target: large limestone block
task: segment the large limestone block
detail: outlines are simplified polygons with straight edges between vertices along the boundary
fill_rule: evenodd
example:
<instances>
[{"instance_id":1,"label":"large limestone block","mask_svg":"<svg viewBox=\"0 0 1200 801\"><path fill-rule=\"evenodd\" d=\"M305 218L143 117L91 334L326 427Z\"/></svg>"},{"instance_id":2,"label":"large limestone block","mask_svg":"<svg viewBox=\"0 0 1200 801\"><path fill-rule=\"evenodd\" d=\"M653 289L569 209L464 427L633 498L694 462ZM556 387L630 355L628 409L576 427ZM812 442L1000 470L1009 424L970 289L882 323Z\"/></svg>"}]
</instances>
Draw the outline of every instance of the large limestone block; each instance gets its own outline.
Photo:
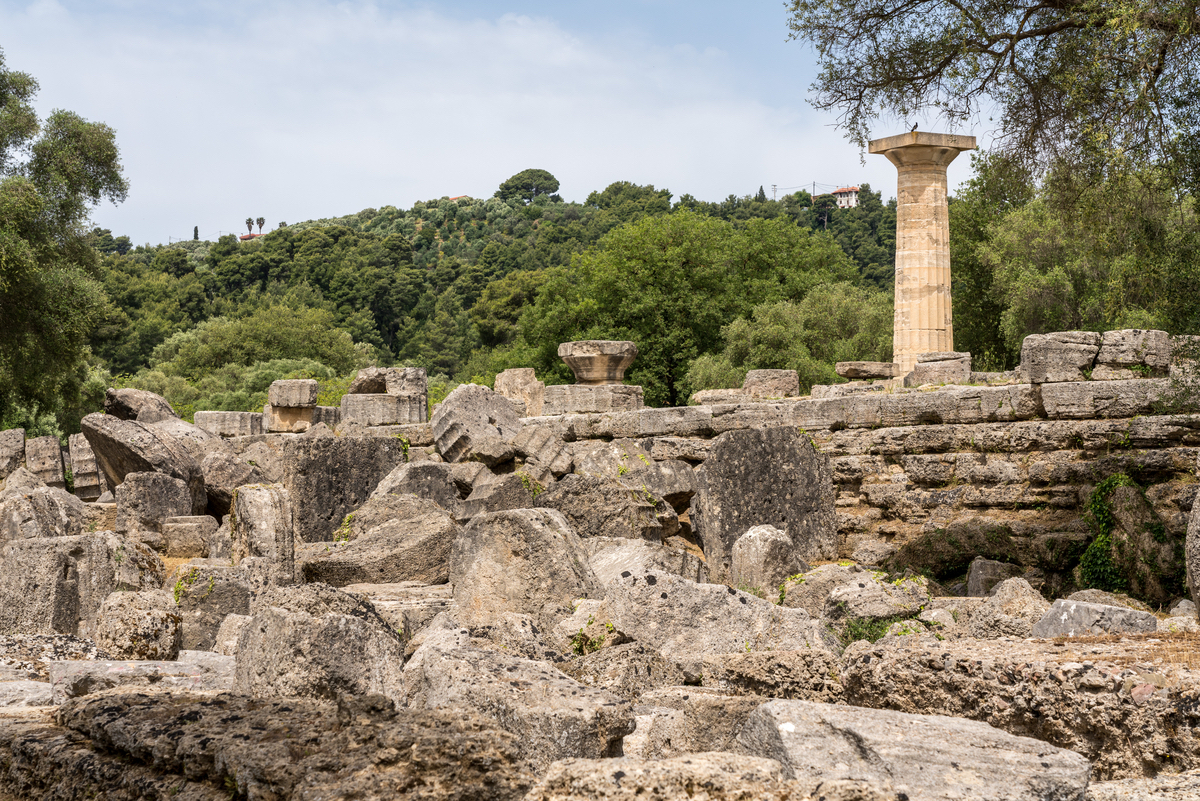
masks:
<instances>
[{"instance_id":1,"label":"large limestone block","mask_svg":"<svg viewBox=\"0 0 1200 801\"><path fill-rule=\"evenodd\" d=\"M265 431L262 413L250 412L208 411L197 411L194 415L195 426L220 437L234 437L262 435Z\"/></svg>"},{"instance_id":2,"label":"large limestone block","mask_svg":"<svg viewBox=\"0 0 1200 801\"><path fill-rule=\"evenodd\" d=\"M161 529L162 533L163 551L168 559L190 559L210 556L219 527L215 518L207 515L201 516L180 516L163 520Z\"/></svg>"},{"instance_id":3,"label":"large limestone block","mask_svg":"<svg viewBox=\"0 0 1200 801\"><path fill-rule=\"evenodd\" d=\"M450 558L450 578L460 616L466 620L506 611L531 615L545 622L567 613L576 599L603 596L603 589L588 563L588 552L563 515L555 510L527 509L484 514L474 519L454 541Z\"/></svg>"},{"instance_id":4,"label":"large limestone block","mask_svg":"<svg viewBox=\"0 0 1200 801\"><path fill-rule=\"evenodd\" d=\"M1122 607L1058 599L1033 627L1030 636L1040 638L1089 636L1107 634L1156 632L1158 628L1158 620L1154 614Z\"/></svg>"},{"instance_id":5,"label":"large limestone block","mask_svg":"<svg viewBox=\"0 0 1200 801\"><path fill-rule=\"evenodd\" d=\"M91 414L81 420L82 430L93 450L109 486L116 487L124 481L128 473L159 472L180 480L188 486L192 501L191 514L204 514L207 502L202 471L192 454L172 436L148 425L136 421L122 420L110 415Z\"/></svg>"},{"instance_id":6,"label":"large limestone block","mask_svg":"<svg viewBox=\"0 0 1200 801\"><path fill-rule=\"evenodd\" d=\"M570 448L573 453L575 472L581 475L614 478L622 477L641 468L645 468L653 464L649 453L633 439L617 439L610 441L571 443Z\"/></svg>"},{"instance_id":7,"label":"large limestone block","mask_svg":"<svg viewBox=\"0 0 1200 801\"><path fill-rule=\"evenodd\" d=\"M630 703L602 690L587 687L566 676L547 663L476 648L443 649L428 644L417 651L404 673L406 706L417 709L470 711L492 720L502 728L520 736L524 756L536 770L543 770L557 760L575 757L600 758L621 755L621 740L635 729Z\"/></svg>"},{"instance_id":8,"label":"large limestone block","mask_svg":"<svg viewBox=\"0 0 1200 801\"><path fill-rule=\"evenodd\" d=\"M794 370L759 369L748 371L743 383L742 390L753 398L782 398L799 396L799 382L798 373Z\"/></svg>"},{"instance_id":9,"label":"large limestone block","mask_svg":"<svg viewBox=\"0 0 1200 801\"><path fill-rule=\"evenodd\" d=\"M162 584L164 569L161 560L143 545L109 532L9 541L0 548L0 631L25 634L58 633L89 637L94 634L100 605L110 593L118 589L134 591L157 588Z\"/></svg>"},{"instance_id":10,"label":"large limestone block","mask_svg":"<svg viewBox=\"0 0 1200 801\"><path fill-rule=\"evenodd\" d=\"M178 657L182 642L182 620L169 593L161 590L150 590L141 592L113 592L103 602L97 615L95 638L97 645L113 658L123 660L158 660L173 661Z\"/></svg>"},{"instance_id":11,"label":"large limestone block","mask_svg":"<svg viewBox=\"0 0 1200 801\"><path fill-rule=\"evenodd\" d=\"M634 703L646 692L660 688L681 685L686 678L682 671L668 661L656 650L637 643L626 643L611 645L606 636L605 646L595 651L581 655L567 663L557 665L558 669L582 684L604 690ZM584 626L585 636L591 637ZM587 650L581 646L574 651Z\"/></svg>"},{"instance_id":12,"label":"large limestone block","mask_svg":"<svg viewBox=\"0 0 1200 801\"><path fill-rule=\"evenodd\" d=\"M695 494L697 484L695 470L688 462L677 459L670 459L659 461L653 461L648 465L641 464L633 465L625 476L626 483L642 487L669 504L679 513L687 511Z\"/></svg>"},{"instance_id":13,"label":"large limestone block","mask_svg":"<svg viewBox=\"0 0 1200 801\"><path fill-rule=\"evenodd\" d=\"M1108 496L1108 505L1115 523L1111 532L1111 556L1117 570L1127 579L1129 592L1155 606L1166 606L1175 596L1175 586L1178 579L1183 577L1186 571L1183 561L1177 558L1175 538L1167 534L1140 488L1131 486L1117 486Z\"/></svg>"},{"instance_id":14,"label":"large limestone block","mask_svg":"<svg viewBox=\"0 0 1200 801\"><path fill-rule=\"evenodd\" d=\"M298 699L253 699L242 696L134 691L73 699L60 710L62 727L22 720L0 734L0 748L16 753L13 777L18 784L39 787L43 777L72 777L58 798L135 799L171 799L175 801L219 801L233 796L250 799L359 799L375 801L400 798L520 801L535 780L516 750L516 738L472 715L398 709L385 698L344 696L337 701Z\"/></svg>"},{"instance_id":15,"label":"large limestone block","mask_svg":"<svg viewBox=\"0 0 1200 801\"><path fill-rule=\"evenodd\" d=\"M73 493L82 500L93 501L100 497L108 488L97 463L95 455L83 434L75 434L70 436L68 441L70 464L73 476Z\"/></svg>"},{"instance_id":16,"label":"large limestone block","mask_svg":"<svg viewBox=\"0 0 1200 801\"><path fill-rule=\"evenodd\" d=\"M711 801L747 801L751 799L802 798L801 789L785 779L780 764L772 760L718 752L707 752L660 760L627 757L601 760L571 759L554 763L524 801L591 801L598 798L607 801L639 801L649 798L659 801L690 801L701 798ZM825 789L820 797L826 801L840 801ZM868 795L855 795L862 801L876 801Z\"/></svg>"},{"instance_id":17,"label":"large limestone block","mask_svg":"<svg viewBox=\"0 0 1200 801\"><path fill-rule=\"evenodd\" d=\"M1022 638L1029 637L1033 627L1050 608L1050 604L1022 578L1012 578L997 584L991 595L972 615L967 628L971 636L981 639L995 639L1001 637L1011 637Z\"/></svg>"},{"instance_id":18,"label":"large limestone block","mask_svg":"<svg viewBox=\"0 0 1200 801\"><path fill-rule=\"evenodd\" d=\"M797 558L808 562L835 558L837 545L833 483L827 456L817 452L807 437L791 427L730 431L717 438L704 465L697 472L697 493L692 506L692 524L702 543L711 570L730 570L733 543L754 525L771 525L785 532L793 542Z\"/></svg>"},{"instance_id":19,"label":"large limestone block","mask_svg":"<svg viewBox=\"0 0 1200 801\"><path fill-rule=\"evenodd\" d=\"M511 368L501 372L496 376L494 387L496 392L508 398L521 401L525 405L527 417L542 416L545 397L545 383L537 380L534 368Z\"/></svg>"},{"instance_id":20,"label":"large limestone block","mask_svg":"<svg viewBox=\"0 0 1200 801\"><path fill-rule=\"evenodd\" d=\"M659 541L662 535L662 526L656 514L656 500L646 492L617 479L586 476L574 474L565 477L537 496L533 503L536 507L557 510L563 514L579 537L621 537Z\"/></svg>"},{"instance_id":21,"label":"large limestone block","mask_svg":"<svg viewBox=\"0 0 1200 801\"><path fill-rule=\"evenodd\" d=\"M1107 331L1103 333L1099 352L1096 358L1096 364L1119 368L1144 367L1157 374L1165 374L1170 366L1172 353L1171 337L1167 332L1159 330L1126 329Z\"/></svg>"},{"instance_id":22,"label":"large limestone block","mask_svg":"<svg viewBox=\"0 0 1200 801\"><path fill-rule=\"evenodd\" d=\"M645 759L670 759L707 751L732 751L736 746L735 739L751 713L767 699L756 696L736 696L708 686L677 686L650 690L642 695L635 709L637 716L637 730L625 740L625 755Z\"/></svg>"},{"instance_id":23,"label":"large limestone block","mask_svg":"<svg viewBox=\"0 0 1200 801\"><path fill-rule=\"evenodd\" d=\"M354 423L365 426L404 425L426 422L427 404L425 396L416 393L394 394L383 393L381 394L345 394L341 400L339 423Z\"/></svg>"},{"instance_id":24,"label":"large limestone block","mask_svg":"<svg viewBox=\"0 0 1200 801\"><path fill-rule=\"evenodd\" d=\"M316 422L316 406L294 407L275 406L268 404L263 407L263 419L266 430L271 433L306 433Z\"/></svg>"},{"instance_id":25,"label":"large limestone block","mask_svg":"<svg viewBox=\"0 0 1200 801\"><path fill-rule=\"evenodd\" d=\"M739 696L754 696L829 702L840 701L843 689L839 680L840 660L836 654L818 649L804 649L712 655L705 657L701 666L704 687Z\"/></svg>"},{"instance_id":26,"label":"large limestone block","mask_svg":"<svg viewBox=\"0 0 1200 801\"><path fill-rule=\"evenodd\" d=\"M190 515L192 507L190 489L186 483L163 473L146 472L127 474L123 483L117 487L115 492L117 508L116 531L134 539L138 539L158 551L166 551L162 537L162 525L165 519Z\"/></svg>"},{"instance_id":27,"label":"large limestone block","mask_svg":"<svg viewBox=\"0 0 1200 801\"><path fill-rule=\"evenodd\" d=\"M235 493L231 516L232 561L235 566L245 559L262 556L270 561L272 582L280 584L289 584L295 581L295 545L294 512L289 492L281 484L241 486Z\"/></svg>"},{"instance_id":28,"label":"large limestone block","mask_svg":"<svg viewBox=\"0 0 1200 801\"><path fill-rule=\"evenodd\" d=\"M1005 580L1022 576L1025 571L1021 566L988 559L979 556L973 559L968 570L967 589L967 595L973 597L988 597L996 585Z\"/></svg>"},{"instance_id":29,"label":"large limestone block","mask_svg":"<svg viewBox=\"0 0 1200 801\"><path fill-rule=\"evenodd\" d=\"M348 389L348 394L377 394L381 393L394 394L419 394L425 396L427 392L427 376L425 368L416 367L388 368L369 367L360 370Z\"/></svg>"},{"instance_id":30,"label":"large limestone block","mask_svg":"<svg viewBox=\"0 0 1200 801\"><path fill-rule=\"evenodd\" d=\"M917 362L912 371L905 379L905 386L920 386L928 384L963 384L971 382L971 353L950 352L921 354L917 355Z\"/></svg>"},{"instance_id":31,"label":"large limestone block","mask_svg":"<svg viewBox=\"0 0 1200 801\"><path fill-rule=\"evenodd\" d=\"M25 441L25 457L27 469L48 486L60 489L65 489L65 477L61 446L57 436L44 436Z\"/></svg>"},{"instance_id":32,"label":"large limestone block","mask_svg":"<svg viewBox=\"0 0 1200 801\"><path fill-rule=\"evenodd\" d=\"M898 376L898 365L891 362L875 362L855 361L853 362L839 362L835 364L835 372L841 377L848 379L890 379Z\"/></svg>"},{"instance_id":33,"label":"large limestone block","mask_svg":"<svg viewBox=\"0 0 1200 801\"><path fill-rule=\"evenodd\" d=\"M17 428L0 431L0 482L4 481L12 472L24 465L25 459L25 429Z\"/></svg>"},{"instance_id":34,"label":"large limestone block","mask_svg":"<svg viewBox=\"0 0 1200 801\"><path fill-rule=\"evenodd\" d=\"M1082 381L1086 378L1082 371L1091 368L1100 349L1101 337L1099 333L1082 331L1029 335L1023 340L1019 368L1022 382L1034 384Z\"/></svg>"},{"instance_id":35,"label":"large limestone block","mask_svg":"<svg viewBox=\"0 0 1200 801\"><path fill-rule=\"evenodd\" d=\"M274 407L316 407L320 388L319 382L314 379L285 379L273 381L268 390L268 403Z\"/></svg>"},{"instance_id":36,"label":"large limestone block","mask_svg":"<svg viewBox=\"0 0 1200 801\"><path fill-rule=\"evenodd\" d=\"M607 586L606 606L614 627L634 640L655 648L693 672L698 672L698 664L705 655L736 652L814 648L832 650L835 646L828 631L802 609L790 609L721 584L698 584L667 573L647 573L622 577Z\"/></svg>"},{"instance_id":37,"label":"large limestone block","mask_svg":"<svg viewBox=\"0 0 1200 801\"><path fill-rule=\"evenodd\" d=\"M811 617L818 618L822 616L826 602L832 592L840 586L865 582L871 575L858 565L826 564L789 579L783 587L784 595L782 606L805 610Z\"/></svg>"},{"instance_id":38,"label":"large limestone block","mask_svg":"<svg viewBox=\"0 0 1200 801\"><path fill-rule=\"evenodd\" d=\"M201 472L204 478L209 514L221 518L228 514L231 506L234 491L240 486L263 483L265 478L258 468L239 458L234 453L221 449L216 449L206 455L200 463Z\"/></svg>"},{"instance_id":39,"label":"large limestone block","mask_svg":"<svg viewBox=\"0 0 1200 801\"><path fill-rule=\"evenodd\" d=\"M547 483L570 472L574 466L574 459L572 453L557 431L549 426L527 423L513 439L512 444L518 456L525 459L525 470L540 482Z\"/></svg>"},{"instance_id":40,"label":"large limestone block","mask_svg":"<svg viewBox=\"0 0 1200 801\"><path fill-rule=\"evenodd\" d=\"M1187 585L1190 596L1196 608L1200 609L1200 503L1194 503L1188 521L1187 531L1185 539L1185 554Z\"/></svg>"},{"instance_id":41,"label":"large limestone block","mask_svg":"<svg viewBox=\"0 0 1200 801\"><path fill-rule=\"evenodd\" d=\"M330 541L346 516L365 503L383 479L396 467L405 462L405 444L394 437L329 437L315 439L291 438L284 444L282 460L284 474L281 481L289 492L295 513L294 523L297 541L308 543Z\"/></svg>"},{"instance_id":42,"label":"large limestone block","mask_svg":"<svg viewBox=\"0 0 1200 801\"><path fill-rule=\"evenodd\" d=\"M790 537L775 527L767 525L759 525L751 528L735 541L732 551L732 563L731 576L735 586L761 590L770 594L788 577L808 571L808 566L796 556L795 549Z\"/></svg>"},{"instance_id":43,"label":"large limestone block","mask_svg":"<svg viewBox=\"0 0 1200 801\"><path fill-rule=\"evenodd\" d=\"M482 515L502 511L534 508L537 496L543 492L544 486L535 478L524 470L499 476L481 475L471 492L462 502L460 516L464 522Z\"/></svg>"},{"instance_id":44,"label":"large limestone block","mask_svg":"<svg viewBox=\"0 0 1200 801\"><path fill-rule=\"evenodd\" d=\"M396 701L402 700L404 649L398 635L371 620L337 612L319 614L267 605L242 629L238 637L234 688L236 692L256 697L280 696L335 699L342 693L353 695L379 694Z\"/></svg>"},{"instance_id":45,"label":"large limestone block","mask_svg":"<svg viewBox=\"0 0 1200 801\"><path fill-rule=\"evenodd\" d=\"M373 498L349 516L345 539L338 538L324 550L311 551L300 563L300 572L305 582L320 582L337 587L360 583L379 584L409 581L425 584L443 584L449 580L449 551L460 529L449 513L433 501L410 495L386 495Z\"/></svg>"},{"instance_id":46,"label":"large limestone block","mask_svg":"<svg viewBox=\"0 0 1200 801\"><path fill-rule=\"evenodd\" d=\"M213 650L217 642L217 634L225 618L231 615L250 615L252 600L261 589L261 582L246 562L240 568L208 560L194 560L179 567L174 579L167 582L181 620L181 648L188 650Z\"/></svg>"},{"instance_id":47,"label":"large limestone block","mask_svg":"<svg viewBox=\"0 0 1200 801\"><path fill-rule=\"evenodd\" d=\"M510 441L521 431L521 420L507 399L480 385L464 384L452 391L433 413L431 421L438 452L449 462L459 462L471 459L480 461L489 466L494 466L511 460L516 452Z\"/></svg>"},{"instance_id":48,"label":"large limestone block","mask_svg":"<svg viewBox=\"0 0 1200 801\"><path fill-rule=\"evenodd\" d=\"M432 501L459 520L461 515L462 493L459 484L457 470L460 466L428 461L402 463L389 473L378 485L370 497L376 499L389 495L412 495Z\"/></svg>"},{"instance_id":49,"label":"large limestone block","mask_svg":"<svg viewBox=\"0 0 1200 801\"><path fill-rule=\"evenodd\" d=\"M1154 413L1154 405L1170 391L1169 379L1151 379L1117 380L1046 384L1040 386L1042 402L1046 417L1052 420L1085 420L1127 418Z\"/></svg>"},{"instance_id":50,"label":"large limestone block","mask_svg":"<svg viewBox=\"0 0 1200 801\"><path fill-rule=\"evenodd\" d=\"M106 392L104 407L105 413L118 419L148 423L178 416L165 398L149 391L127 388L123 389L109 388Z\"/></svg>"},{"instance_id":51,"label":"large limestone block","mask_svg":"<svg viewBox=\"0 0 1200 801\"><path fill-rule=\"evenodd\" d=\"M58 706L69 700L117 688L126 688L131 691L166 690L178 692L227 692L232 688L233 658L195 653L196 659L191 658L189 652L183 651L178 660L63 661L52 663L49 669L53 702Z\"/></svg>"},{"instance_id":52,"label":"large limestone block","mask_svg":"<svg viewBox=\"0 0 1200 801\"><path fill-rule=\"evenodd\" d=\"M11 540L49 537L74 536L82 533L87 510L82 501L64 490L42 486L30 490L8 489L0 497L0 543Z\"/></svg>"},{"instance_id":53,"label":"large limestone block","mask_svg":"<svg viewBox=\"0 0 1200 801\"><path fill-rule=\"evenodd\" d=\"M737 740L739 752L780 761L789 779L854 779L916 799L976 799L980 801L1042 801L1046 799L1082 799L1088 784L1090 764L1084 757L1028 737L1017 737L976 721L792 700L773 700L759 707L749 717Z\"/></svg>"},{"instance_id":54,"label":"large limestone block","mask_svg":"<svg viewBox=\"0 0 1200 801\"><path fill-rule=\"evenodd\" d=\"M591 537L584 540L584 545L590 554L589 563L600 582L605 585L618 581L623 574L668 573L699 583L706 583L708 579L708 570L702 558L691 550L641 539L632 539L624 537Z\"/></svg>"},{"instance_id":55,"label":"large limestone block","mask_svg":"<svg viewBox=\"0 0 1200 801\"><path fill-rule=\"evenodd\" d=\"M553 385L545 388L542 414L548 416L578 414L602 414L626 411L636 411L642 409L644 404L643 387L615 384L589 385L575 384L573 385Z\"/></svg>"}]
</instances>

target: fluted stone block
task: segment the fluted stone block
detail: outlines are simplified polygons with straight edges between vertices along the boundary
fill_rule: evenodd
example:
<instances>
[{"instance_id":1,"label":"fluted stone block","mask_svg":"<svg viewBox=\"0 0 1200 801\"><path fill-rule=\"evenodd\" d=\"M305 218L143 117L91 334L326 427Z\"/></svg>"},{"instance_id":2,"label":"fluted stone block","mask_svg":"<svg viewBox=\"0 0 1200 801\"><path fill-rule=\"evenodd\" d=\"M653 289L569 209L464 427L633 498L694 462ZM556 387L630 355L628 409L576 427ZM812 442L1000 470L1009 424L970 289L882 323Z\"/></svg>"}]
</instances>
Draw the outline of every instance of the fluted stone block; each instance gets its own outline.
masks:
<instances>
[{"instance_id":1,"label":"fluted stone block","mask_svg":"<svg viewBox=\"0 0 1200 801\"><path fill-rule=\"evenodd\" d=\"M0 483L4 480L15 470L23 465L25 457L25 429L17 428L0 431Z\"/></svg>"},{"instance_id":2,"label":"fluted stone block","mask_svg":"<svg viewBox=\"0 0 1200 801\"><path fill-rule=\"evenodd\" d=\"M602 385L559 385L547 387L545 391L545 403L542 411L542 415L555 415L635 411L643 408L643 389L639 386L631 386L610 384Z\"/></svg>"},{"instance_id":3,"label":"fluted stone block","mask_svg":"<svg viewBox=\"0 0 1200 801\"><path fill-rule=\"evenodd\" d=\"M634 342L622 341L587 340L559 344L558 355L574 372L578 385L594 385L621 384L625 371L637 356L638 351Z\"/></svg>"},{"instance_id":4,"label":"fluted stone block","mask_svg":"<svg viewBox=\"0 0 1200 801\"><path fill-rule=\"evenodd\" d=\"M82 500L93 501L109 489L97 464L95 455L83 434L76 434L69 437L69 450L73 480L74 494Z\"/></svg>"},{"instance_id":5,"label":"fluted stone block","mask_svg":"<svg viewBox=\"0 0 1200 801\"><path fill-rule=\"evenodd\" d=\"M319 382L313 379L289 379L273 381L268 390L268 403L274 407L311 407L316 406L319 393Z\"/></svg>"},{"instance_id":6,"label":"fluted stone block","mask_svg":"<svg viewBox=\"0 0 1200 801\"><path fill-rule=\"evenodd\" d=\"M423 396L418 394L383 394L347 394L342 397L340 413L340 423L356 423L367 426L411 424L425 422L426 404Z\"/></svg>"},{"instance_id":7,"label":"fluted stone block","mask_svg":"<svg viewBox=\"0 0 1200 801\"><path fill-rule=\"evenodd\" d=\"M25 457L27 469L47 485L53 487L61 489L65 488L65 477L61 446L57 437L51 436L45 436L28 440L25 444Z\"/></svg>"}]
</instances>

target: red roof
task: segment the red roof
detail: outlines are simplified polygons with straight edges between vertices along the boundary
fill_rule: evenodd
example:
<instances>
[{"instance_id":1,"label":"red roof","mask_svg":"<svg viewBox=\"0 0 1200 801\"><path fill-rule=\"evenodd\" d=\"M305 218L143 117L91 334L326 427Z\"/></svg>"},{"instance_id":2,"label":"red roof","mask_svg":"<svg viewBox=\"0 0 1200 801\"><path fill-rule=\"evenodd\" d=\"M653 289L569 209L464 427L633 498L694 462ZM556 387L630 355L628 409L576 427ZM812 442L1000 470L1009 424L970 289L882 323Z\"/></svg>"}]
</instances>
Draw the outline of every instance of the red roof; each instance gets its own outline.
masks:
<instances>
[{"instance_id":1,"label":"red roof","mask_svg":"<svg viewBox=\"0 0 1200 801\"><path fill-rule=\"evenodd\" d=\"M262 234L249 233L249 234L240 236L240 240L244 241L249 240L262 236Z\"/></svg>"},{"instance_id":2,"label":"red roof","mask_svg":"<svg viewBox=\"0 0 1200 801\"><path fill-rule=\"evenodd\" d=\"M856 193L860 190L858 186L851 186L853 187L848 187L836 189L832 194L849 193L851 192Z\"/></svg>"}]
</instances>

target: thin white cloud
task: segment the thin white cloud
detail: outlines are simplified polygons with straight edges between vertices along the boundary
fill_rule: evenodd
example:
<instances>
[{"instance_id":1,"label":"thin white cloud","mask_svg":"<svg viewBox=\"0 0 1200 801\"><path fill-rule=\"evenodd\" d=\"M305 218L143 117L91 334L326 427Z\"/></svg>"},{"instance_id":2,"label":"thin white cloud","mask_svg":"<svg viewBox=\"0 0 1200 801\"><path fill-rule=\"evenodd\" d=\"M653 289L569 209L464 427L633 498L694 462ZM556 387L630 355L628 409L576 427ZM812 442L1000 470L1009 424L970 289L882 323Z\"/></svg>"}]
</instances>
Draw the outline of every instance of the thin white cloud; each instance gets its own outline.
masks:
<instances>
[{"instance_id":1,"label":"thin white cloud","mask_svg":"<svg viewBox=\"0 0 1200 801\"><path fill-rule=\"evenodd\" d=\"M577 200L615 180L630 180L714 200L780 182L866 182L894 193L894 170L876 156L861 168L857 151L802 101L808 79L798 75L796 95L783 99L760 91L735 55L716 48L591 36L547 18L513 14L465 19L425 9L386 9L370 3L276 3L175 18L145 7L116 12L69 12L50 0L41 0L21 11L0 10L0 40L10 68L30 72L41 81L43 108L66 107L115 126L132 190L125 205L98 209L96 222L143 243L188 236L196 224L204 237L238 229L244 217L266 215L271 223L350 213L368 206L398 205L444 195L489 196L506 177L529 166L548 169L560 179L564 196Z\"/></svg>"}]
</instances>

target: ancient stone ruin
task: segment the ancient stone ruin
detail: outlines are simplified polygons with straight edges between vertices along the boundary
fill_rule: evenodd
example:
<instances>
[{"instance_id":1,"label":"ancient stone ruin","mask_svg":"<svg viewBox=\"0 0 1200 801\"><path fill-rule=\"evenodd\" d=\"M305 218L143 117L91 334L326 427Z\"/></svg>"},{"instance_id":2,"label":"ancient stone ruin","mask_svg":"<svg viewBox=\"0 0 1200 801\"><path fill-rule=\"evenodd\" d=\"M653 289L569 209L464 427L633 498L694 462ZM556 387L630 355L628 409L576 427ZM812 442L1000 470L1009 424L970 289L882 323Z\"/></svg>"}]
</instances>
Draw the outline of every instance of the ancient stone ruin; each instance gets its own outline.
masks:
<instances>
[{"instance_id":1,"label":"ancient stone ruin","mask_svg":"<svg viewBox=\"0 0 1200 801\"><path fill-rule=\"evenodd\" d=\"M631 343L567 343L561 351L580 383L546 387L531 370L506 371L491 388L462 384L430 410L424 372L413 368L364 369L346 395L323 406L315 381L276 381L264 413L198 412L190 425L154 394L116 389L69 443L0 431L0 799L680 799L1107 799L1195 797L1200 790L1200 628L1189 582L1200 565L1200 506L1196 502L1200 423L1186 342L1154 330L1032 335L1013 373L975 373L969 354L923 350L902 374L893 363L838 365L847 382L801 394L795 373L755 370L741 388L699 395L688 408L647 408L621 377L637 353Z\"/></svg>"}]
</instances>

